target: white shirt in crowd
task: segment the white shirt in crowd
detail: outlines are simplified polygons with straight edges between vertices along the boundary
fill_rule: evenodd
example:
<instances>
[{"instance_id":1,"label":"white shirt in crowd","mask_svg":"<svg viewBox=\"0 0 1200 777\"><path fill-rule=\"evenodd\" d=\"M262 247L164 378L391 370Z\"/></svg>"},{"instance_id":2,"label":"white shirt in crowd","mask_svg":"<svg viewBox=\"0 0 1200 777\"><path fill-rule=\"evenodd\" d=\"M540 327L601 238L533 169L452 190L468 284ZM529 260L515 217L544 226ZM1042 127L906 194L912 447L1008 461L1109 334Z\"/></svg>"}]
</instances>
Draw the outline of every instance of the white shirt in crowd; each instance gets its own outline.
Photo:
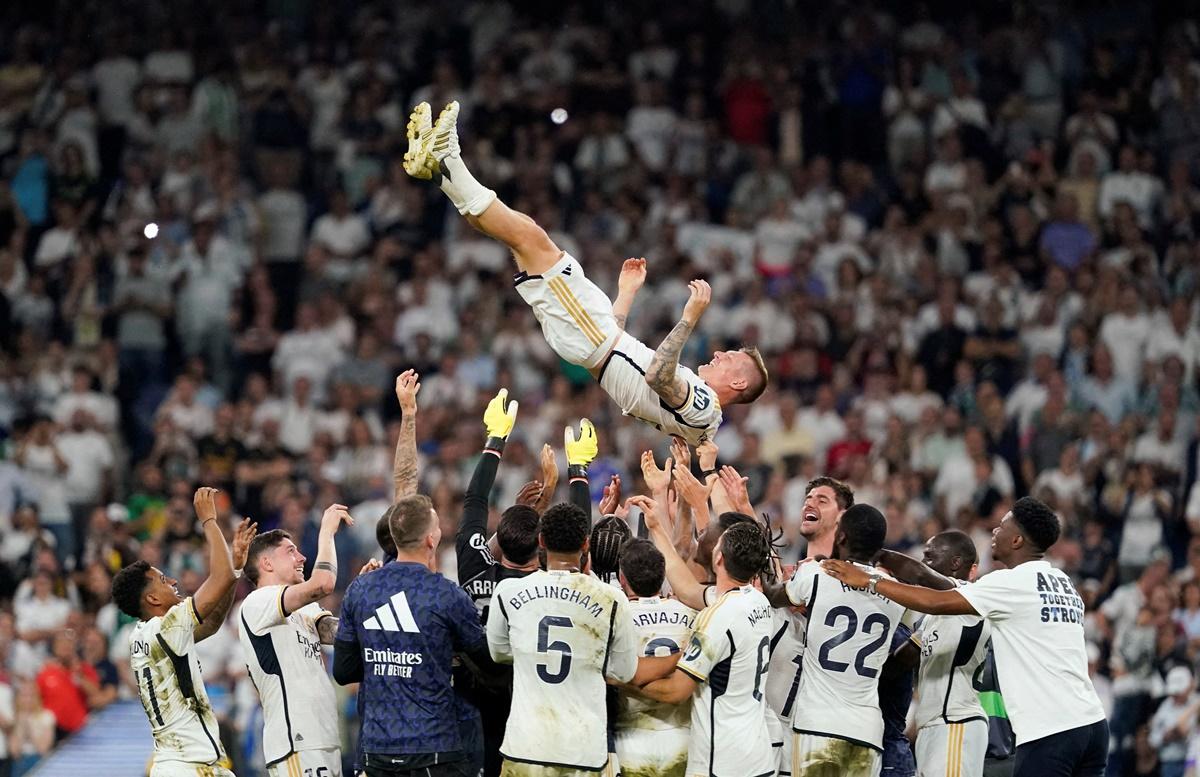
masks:
<instances>
[{"instance_id":1,"label":"white shirt in crowd","mask_svg":"<svg viewBox=\"0 0 1200 777\"><path fill-rule=\"evenodd\" d=\"M114 453L108 439L97 431L85 429L79 432L66 431L60 434L56 441L63 457L68 465L64 485L65 496L70 504L96 504L101 497L106 474L113 468L115 461Z\"/></svg>"},{"instance_id":2,"label":"white shirt in crowd","mask_svg":"<svg viewBox=\"0 0 1200 777\"><path fill-rule=\"evenodd\" d=\"M1128 315L1115 311L1105 317L1099 332L1099 338L1109 349L1113 358L1113 369L1117 377L1136 384L1140 381L1142 363L1145 358L1151 326L1150 317L1142 313Z\"/></svg>"}]
</instances>

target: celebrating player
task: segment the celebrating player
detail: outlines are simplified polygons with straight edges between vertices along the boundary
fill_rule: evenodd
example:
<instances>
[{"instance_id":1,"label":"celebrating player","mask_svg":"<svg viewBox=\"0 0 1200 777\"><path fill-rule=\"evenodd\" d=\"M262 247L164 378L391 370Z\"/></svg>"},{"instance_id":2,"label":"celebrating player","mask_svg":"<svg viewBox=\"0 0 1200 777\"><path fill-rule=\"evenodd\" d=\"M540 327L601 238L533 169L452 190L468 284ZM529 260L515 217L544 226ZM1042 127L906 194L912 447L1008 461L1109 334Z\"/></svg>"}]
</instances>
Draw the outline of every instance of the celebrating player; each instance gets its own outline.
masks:
<instances>
[{"instance_id":1,"label":"celebrating player","mask_svg":"<svg viewBox=\"0 0 1200 777\"><path fill-rule=\"evenodd\" d=\"M288 532L276 529L257 536L250 545L245 577L257 588L246 597L240 611L240 642L253 683L261 698L264 719L263 752L269 777L288 777L309 772L336 777L342 773L337 703L321 654L321 644L333 644L339 620L317 602L334 591L338 575L334 536L341 524L354 525L345 506L334 504L324 511L320 524L317 554L310 579L304 580L304 558Z\"/></svg>"},{"instance_id":2,"label":"celebrating player","mask_svg":"<svg viewBox=\"0 0 1200 777\"><path fill-rule=\"evenodd\" d=\"M122 612L139 620L131 635L131 666L141 700L149 719L156 750L150 777L232 777L220 739L216 718L209 703L194 643L210 637L222 626L257 526L245 518L235 530L232 556L217 521L214 488L202 487L195 492L194 504L209 550L209 575L192 596L183 599L177 588L177 582L141 559L121 570L112 581L112 598Z\"/></svg>"},{"instance_id":3,"label":"celebrating player","mask_svg":"<svg viewBox=\"0 0 1200 777\"><path fill-rule=\"evenodd\" d=\"M417 104L408 123L409 148L404 157L404 169L415 178L434 179L456 208L478 230L511 248L519 270L514 282L520 294L533 309L549 345L564 361L587 368L625 413L694 445L713 436L721 421L723 406L754 401L766 388L768 374L757 348L718 352L695 372L678 364L681 351L709 303L712 291L703 279L690 282L690 296L680 320L655 352L623 331L628 312L645 277L645 260L628 260L622 268L618 296L613 302L587 278L578 260L558 248L542 228L524 214L512 210L472 176L461 157L457 132L458 102L450 102L432 125L429 104Z\"/></svg>"},{"instance_id":4,"label":"celebrating player","mask_svg":"<svg viewBox=\"0 0 1200 777\"><path fill-rule=\"evenodd\" d=\"M995 559L1007 567L992 572L969 585L943 590L903 584L840 561L824 562L830 575L855 588L867 585L902 606L934 615L978 615L990 622L997 669L1017 744L1013 777L1099 777L1104 774L1108 748L1108 727L1103 709L1088 674L1083 603L1067 575L1053 567L1043 556L1058 540L1060 527L1057 516L1042 502L1027 496L1017 501L993 533L992 546Z\"/></svg>"},{"instance_id":5,"label":"celebrating player","mask_svg":"<svg viewBox=\"0 0 1200 777\"><path fill-rule=\"evenodd\" d=\"M753 522L740 522L723 532L714 552L713 566L717 576L717 601L698 615L689 645L675 672L665 679L654 682L641 689L644 696L673 705L691 699L691 736L686 773L690 775L774 777L778 760L768 731L764 695L768 680L771 628L771 606L752 583L768 567L770 556L768 541L762 527ZM642 510L648 525L657 524L659 506L650 498L638 496L628 500Z\"/></svg>"},{"instance_id":6,"label":"celebrating player","mask_svg":"<svg viewBox=\"0 0 1200 777\"><path fill-rule=\"evenodd\" d=\"M633 539L621 549L619 579L629 599L641 655L650 656L675 655L689 642L696 612L677 600L660 596L665 576L665 563L662 553L647 539ZM684 777L690 745L690 710L688 706L649 701L628 693L622 693L619 701L615 746L623 773L633 775L645 774L666 777Z\"/></svg>"},{"instance_id":7,"label":"celebrating player","mask_svg":"<svg viewBox=\"0 0 1200 777\"><path fill-rule=\"evenodd\" d=\"M916 711L917 740L916 747L917 760L923 777L981 777L988 741L987 718L974 685L974 673L986 659L991 630L989 623L975 615L928 615L922 620L913 640L905 650L920 654L919 683L920 694ZM900 581L945 590L966 585L976 567L977 554L971 537L959 530L947 530L929 539L924 547L924 564L894 551L883 551L877 562Z\"/></svg>"},{"instance_id":8,"label":"celebrating player","mask_svg":"<svg viewBox=\"0 0 1200 777\"><path fill-rule=\"evenodd\" d=\"M646 682L671 670L676 659L639 658L629 602L623 592L587 574L589 522L587 514L576 505L562 502L549 508L541 519L539 544L546 552L546 567L523 578L505 579L496 585L487 623L488 646L495 661L513 664L514 680L512 707L501 750L504 761L502 775L536 774L540 777L573 777L578 774L600 772L609 777L618 773L607 746L606 679L622 682Z\"/></svg>"},{"instance_id":9,"label":"celebrating player","mask_svg":"<svg viewBox=\"0 0 1200 777\"><path fill-rule=\"evenodd\" d=\"M792 719L793 741L792 777L812 777L834 773L848 777L873 777L880 772L884 728L878 695L879 673L888 655L892 635L907 612L905 608L875 594L873 581L870 587L847 588L834 581L816 561L803 562L785 588L787 602L807 609L807 642ZM882 514L872 506L859 504L849 508L839 517L832 556L874 572L869 564L882 547L888 527Z\"/></svg>"}]
</instances>

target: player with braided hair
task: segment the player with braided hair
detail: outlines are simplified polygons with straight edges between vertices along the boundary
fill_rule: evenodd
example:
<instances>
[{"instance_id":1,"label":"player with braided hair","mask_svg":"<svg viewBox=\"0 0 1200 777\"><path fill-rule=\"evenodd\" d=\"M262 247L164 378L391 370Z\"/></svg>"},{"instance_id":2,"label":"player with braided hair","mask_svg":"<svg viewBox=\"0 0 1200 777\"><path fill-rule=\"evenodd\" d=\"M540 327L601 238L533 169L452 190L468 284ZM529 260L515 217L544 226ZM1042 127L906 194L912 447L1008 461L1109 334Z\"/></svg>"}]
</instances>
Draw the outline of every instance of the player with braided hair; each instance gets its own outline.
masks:
<instances>
[{"instance_id":1,"label":"player with braided hair","mask_svg":"<svg viewBox=\"0 0 1200 777\"><path fill-rule=\"evenodd\" d=\"M592 572L600 579L608 583L619 586L618 576L620 556L623 547L631 538L632 530L626 521L616 515L609 515L598 521L592 529L590 537L590 552Z\"/></svg>"}]
</instances>

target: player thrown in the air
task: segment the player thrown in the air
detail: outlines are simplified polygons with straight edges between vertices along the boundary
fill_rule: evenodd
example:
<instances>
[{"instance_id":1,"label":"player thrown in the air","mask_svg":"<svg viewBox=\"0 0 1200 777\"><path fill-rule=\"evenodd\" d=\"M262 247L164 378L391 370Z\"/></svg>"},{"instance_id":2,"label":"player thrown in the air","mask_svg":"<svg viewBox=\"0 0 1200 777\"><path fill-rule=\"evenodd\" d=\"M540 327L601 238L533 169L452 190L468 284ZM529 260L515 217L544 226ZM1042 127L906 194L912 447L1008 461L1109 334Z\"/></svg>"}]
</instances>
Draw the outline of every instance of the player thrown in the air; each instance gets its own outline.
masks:
<instances>
[{"instance_id":1,"label":"player thrown in the air","mask_svg":"<svg viewBox=\"0 0 1200 777\"><path fill-rule=\"evenodd\" d=\"M516 288L535 313L549 346L564 360L587 369L625 413L695 446L714 435L721 421L723 406L754 401L765 389L768 375L763 359L756 348L716 352L711 361L694 371L679 364L680 352L711 299L711 289L703 279L689 282L690 296L679 321L655 352L624 331L625 320L646 274L645 259L628 259L621 270L618 296L613 302L586 277L578 260L557 247L544 230L526 215L511 209L472 176L461 157L457 132L458 102L450 102L433 124L428 103L417 104L408 123L408 149L404 158L404 169L413 177L434 180L472 227L510 247L517 263Z\"/></svg>"}]
</instances>

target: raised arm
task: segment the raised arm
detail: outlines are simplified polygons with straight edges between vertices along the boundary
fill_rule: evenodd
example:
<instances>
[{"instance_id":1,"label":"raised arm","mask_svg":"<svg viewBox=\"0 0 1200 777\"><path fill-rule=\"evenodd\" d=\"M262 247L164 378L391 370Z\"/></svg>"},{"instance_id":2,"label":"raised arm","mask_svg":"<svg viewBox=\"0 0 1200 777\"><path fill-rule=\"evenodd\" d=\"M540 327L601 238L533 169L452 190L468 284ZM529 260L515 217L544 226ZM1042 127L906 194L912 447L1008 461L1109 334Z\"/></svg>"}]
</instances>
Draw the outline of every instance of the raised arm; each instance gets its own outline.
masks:
<instances>
[{"instance_id":1,"label":"raised arm","mask_svg":"<svg viewBox=\"0 0 1200 777\"><path fill-rule=\"evenodd\" d=\"M539 459L541 479L537 482L541 485L541 490L533 505L535 510L541 515L552 503L556 491L559 475L557 459L552 446L547 443L543 445Z\"/></svg>"},{"instance_id":2,"label":"raised arm","mask_svg":"<svg viewBox=\"0 0 1200 777\"><path fill-rule=\"evenodd\" d=\"M929 614L944 615L978 615L972 605L956 590L937 590L884 579L877 582L876 591L881 595L909 609ZM851 587L860 588L866 587L870 581L870 574L858 567L847 562L835 560L826 560L821 563L827 573Z\"/></svg>"},{"instance_id":3,"label":"raised arm","mask_svg":"<svg viewBox=\"0 0 1200 777\"><path fill-rule=\"evenodd\" d=\"M209 548L209 572L208 576L193 595L193 605L197 614L202 622L215 612L219 603L231 592L237 582L230 553L223 534L217 522L217 511L214 499L219 490L209 487L200 487L195 493L193 503Z\"/></svg>"},{"instance_id":4,"label":"raised arm","mask_svg":"<svg viewBox=\"0 0 1200 777\"><path fill-rule=\"evenodd\" d=\"M629 497L628 504L641 510L652 541L664 556L666 575L675 597L684 604L696 610L705 609L704 586L693 576L686 563L678 553L668 530L659 518L661 507L652 499L639 495Z\"/></svg>"},{"instance_id":5,"label":"raised arm","mask_svg":"<svg viewBox=\"0 0 1200 777\"><path fill-rule=\"evenodd\" d=\"M287 587L283 595L283 609L289 614L332 593L335 589L338 571L336 557L335 534L343 523L353 527L354 521L345 505L333 504L325 510L322 516L319 529L317 554L312 573L308 580L300 584Z\"/></svg>"},{"instance_id":6,"label":"raised arm","mask_svg":"<svg viewBox=\"0 0 1200 777\"><path fill-rule=\"evenodd\" d=\"M884 549L877 558L877 564L885 569L900 582L940 590L950 590L955 588L955 583L949 578L939 573L924 563L899 552Z\"/></svg>"},{"instance_id":7,"label":"raised arm","mask_svg":"<svg viewBox=\"0 0 1200 777\"><path fill-rule=\"evenodd\" d=\"M490 495L508 437L514 427L519 405L517 401L507 402L508 391L503 387L489 403L483 417L487 438L484 448L468 486L463 503L463 515L456 534L456 550L460 583L470 579L496 561L487 549L487 525Z\"/></svg>"},{"instance_id":8,"label":"raised arm","mask_svg":"<svg viewBox=\"0 0 1200 777\"><path fill-rule=\"evenodd\" d=\"M594 518L588 476L588 467L598 454L598 441L594 426L590 420L585 418L580 421L579 435L577 439L572 427L565 427L564 432L564 448L568 462L569 488L569 499L571 503L577 505L589 515L589 525Z\"/></svg>"},{"instance_id":9,"label":"raised arm","mask_svg":"<svg viewBox=\"0 0 1200 777\"><path fill-rule=\"evenodd\" d=\"M627 319L636 295L644 283L646 276L646 260L642 258L631 258L624 261L618 280L618 293L616 298L613 302L613 314L619 328L625 330Z\"/></svg>"},{"instance_id":10,"label":"raised arm","mask_svg":"<svg viewBox=\"0 0 1200 777\"><path fill-rule=\"evenodd\" d=\"M688 400L688 383L676 375L680 356L683 348L711 299L711 289L708 283L702 280L694 280L689 283L690 296L680 320L659 346L647 368L645 379L648 385L672 408L679 408Z\"/></svg>"},{"instance_id":11,"label":"raised arm","mask_svg":"<svg viewBox=\"0 0 1200 777\"><path fill-rule=\"evenodd\" d=\"M237 588L236 582L217 603L210 614L195 628L193 638L197 643L213 635L221 628L232 605ZM246 518L235 529L231 556L235 577L240 577L247 559L250 542L256 534L257 525Z\"/></svg>"},{"instance_id":12,"label":"raised arm","mask_svg":"<svg viewBox=\"0 0 1200 777\"><path fill-rule=\"evenodd\" d=\"M395 392L402 412L401 425L394 458L393 480L394 484L394 501L416 494L418 486L416 439L415 429L417 410L417 394L420 388L419 376L415 371L410 369L398 376L395 383Z\"/></svg>"}]
</instances>

